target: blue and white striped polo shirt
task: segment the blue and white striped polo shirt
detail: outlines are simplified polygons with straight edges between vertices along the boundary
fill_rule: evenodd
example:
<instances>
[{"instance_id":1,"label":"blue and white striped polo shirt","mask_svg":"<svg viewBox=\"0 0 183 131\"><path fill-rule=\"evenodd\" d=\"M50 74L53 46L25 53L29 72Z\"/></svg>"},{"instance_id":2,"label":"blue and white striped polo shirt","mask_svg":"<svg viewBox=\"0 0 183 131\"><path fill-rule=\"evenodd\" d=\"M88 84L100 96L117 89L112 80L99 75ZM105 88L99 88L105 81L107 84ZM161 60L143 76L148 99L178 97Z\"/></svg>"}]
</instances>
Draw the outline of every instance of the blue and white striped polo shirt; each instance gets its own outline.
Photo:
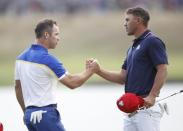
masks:
<instances>
[{"instance_id":1,"label":"blue and white striped polo shirt","mask_svg":"<svg viewBox=\"0 0 183 131\"><path fill-rule=\"evenodd\" d=\"M31 106L39 106L37 107L45 106L51 104L56 104L56 102L54 92L55 89L58 81L58 79L62 79L66 74L67 73L62 63L61 63L53 56L49 54L48 55L48 50L46 48L39 44L34 44L29 48L27 49L21 54L17 57L15 69L15 80L20 80L21 82L22 89L24 100L25 105L26 107Z\"/></svg>"}]
</instances>

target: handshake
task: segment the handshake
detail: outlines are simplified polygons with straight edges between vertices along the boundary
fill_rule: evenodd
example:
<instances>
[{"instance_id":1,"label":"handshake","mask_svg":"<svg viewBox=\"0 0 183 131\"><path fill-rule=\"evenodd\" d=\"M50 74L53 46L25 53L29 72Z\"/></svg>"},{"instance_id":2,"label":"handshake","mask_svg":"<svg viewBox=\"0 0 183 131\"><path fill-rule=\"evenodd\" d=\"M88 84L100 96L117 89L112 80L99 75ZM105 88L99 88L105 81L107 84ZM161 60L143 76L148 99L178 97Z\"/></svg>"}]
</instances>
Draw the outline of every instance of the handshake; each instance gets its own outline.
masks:
<instances>
[{"instance_id":1,"label":"handshake","mask_svg":"<svg viewBox=\"0 0 183 131\"><path fill-rule=\"evenodd\" d=\"M100 70L100 66L97 60L98 59L91 58L87 60L86 61L86 70L93 72L91 73L96 73L97 74Z\"/></svg>"}]
</instances>

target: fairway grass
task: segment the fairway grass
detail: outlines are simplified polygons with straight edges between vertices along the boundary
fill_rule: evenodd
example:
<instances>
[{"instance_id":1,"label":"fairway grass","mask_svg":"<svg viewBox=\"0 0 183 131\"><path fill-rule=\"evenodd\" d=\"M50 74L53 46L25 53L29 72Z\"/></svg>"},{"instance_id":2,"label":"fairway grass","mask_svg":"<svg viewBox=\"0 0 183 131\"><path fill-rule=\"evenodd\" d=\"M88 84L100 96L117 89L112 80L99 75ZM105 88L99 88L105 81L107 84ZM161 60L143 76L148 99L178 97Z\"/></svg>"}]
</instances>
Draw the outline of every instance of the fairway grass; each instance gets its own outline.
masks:
<instances>
[{"instance_id":1,"label":"fairway grass","mask_svg":"<svg viewBox=\"0 0 183 131\"><path fill-rule=\"evenodd\" d=\"M168 81L183 81L183 75L182 71L183 63L182 58L183 56L175 56L177 57L170 56L169 60L168 71ZM85 60L91 57L87 57L87 58L82 55L81 56L75 55L77 56L69 57L64 57L62 60L63 63L65 67L69 72L73 74L82 72L85 68ZM100 64L102 68L109 70L120 71L121 69L121 65L123 61L124 58L123 58L119 56L115 58L114 56L112 57L108 55L104 55L106 56L102 56L94 57L98 59ZM14 64L13 62L11 63L1 63L0 66L1 67L0 74L0 84L3 85L13 85L14 83ZM91 84L100 83L109 83L96 75L94 75L87 83Z\"/></svg>"}]
</instances>

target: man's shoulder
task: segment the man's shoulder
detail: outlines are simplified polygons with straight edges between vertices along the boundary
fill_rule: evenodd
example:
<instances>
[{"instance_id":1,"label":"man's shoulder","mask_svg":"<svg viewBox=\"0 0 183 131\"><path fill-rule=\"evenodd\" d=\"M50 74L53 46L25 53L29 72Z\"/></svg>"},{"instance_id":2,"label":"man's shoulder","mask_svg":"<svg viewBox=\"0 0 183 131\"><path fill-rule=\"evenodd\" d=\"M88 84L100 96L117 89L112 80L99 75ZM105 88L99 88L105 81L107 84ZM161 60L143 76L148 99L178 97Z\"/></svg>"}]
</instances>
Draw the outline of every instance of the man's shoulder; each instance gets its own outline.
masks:
<instances>
[{"instance_id":1,"label":"man's shoulder","mask_svg":"<svg viewBox=\"0 0 183 131\"><path fill-rule=\"evenodd\" d=\"M26 56L26 55L29 51L30 48L27 48L19 54L16 58L16 60L24 60Z\"/></svg>"},{"instance_id":2,"label":"man's shoulder","mask_svg":"<svg viewBox=\"0 0 183 131\"><path fill-rule=\"evenodd\" d=\"M148 45L152 45L153 42L153 44L157 44L160 45L158 44L163 45L161 44L165 45L165 44L162 39L153 33L151 32L152 33L145 38L145 43Z\"/></svg>"},{"instance_id":3,"label":"man's shoulder","mask_svg":"<svg viewBox=\"0 0 183 131\"><path fill-rule=\"evenodd\" d=\"M17 56L16 60L21 60L33 63L42 64L40 65L45 65L51 68L57 66L57 65L62 64L55 56L45 51L40 51L32 50L30 46L29 48L25 49L21 54Z\"/></svg>"},{"instance_id":4,"label":"man's shoulder","mask_svg":"<svg viewBox=\"0 0 183 131\"><path fill-rule=\"evenodd\" d=\"M48 53L47 55L43 56L41 61L40 64L43 64L52 69L54 69L54 68L59 66L62 65L62 62L57 59L54 55Z\"/></svg>"},{"instance_id":5,"label":"man's shoulder","mask_svg":"<svg viewBox=\"0 0 183 131\"><path fill-rule=\"evenodd\" d=\"M160 37L155 34L156 33L150 32L149 35L144 39L147 40L152 40L150 41L155 40L159 40L163 42Z\"/></svg>"},{"instance_id":6,"label":"man's shoulder","mask_svg":"<svg viewBox=\"0 0 183 131\"><path fill-rule=\"evenodd\" d=\"M48 53L49 54L47 54L44 56L44 60L50 63L54 63L57 62L55 63L59 62L58 58L57 57L53 55Z\"/></svg>"}]
</instances>

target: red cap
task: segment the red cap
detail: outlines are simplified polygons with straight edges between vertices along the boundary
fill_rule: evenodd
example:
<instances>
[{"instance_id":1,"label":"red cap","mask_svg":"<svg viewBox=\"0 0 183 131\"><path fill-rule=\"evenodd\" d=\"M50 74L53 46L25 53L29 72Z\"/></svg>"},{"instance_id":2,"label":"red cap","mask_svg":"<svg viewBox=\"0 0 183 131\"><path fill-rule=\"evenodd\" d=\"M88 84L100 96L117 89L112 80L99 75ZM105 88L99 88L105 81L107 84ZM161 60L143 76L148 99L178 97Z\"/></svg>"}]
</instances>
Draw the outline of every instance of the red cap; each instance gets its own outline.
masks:
<instances>
[{"instance_id":1,"label":"red cap","mask_svg":"<svg viewBox=\"0 0 183 131\"><path fill-rule=\"evenodd\" d=\"M142 97L135 95L137 94L131 93L126 93L120 97L117 101L117 105L119 109L120 110L126 113L131 113L137 110L144 105L144 99Z\"/></svg>"},{"instance_id":2,"label":"red cap","mask_svg":"<svg viewBox=\"0 0 183 131\"><path fill-rule=\"evenodd\" d=\"M0 131L3 131L3 125L0 121Z\"/></svg>"}]
</instances>

